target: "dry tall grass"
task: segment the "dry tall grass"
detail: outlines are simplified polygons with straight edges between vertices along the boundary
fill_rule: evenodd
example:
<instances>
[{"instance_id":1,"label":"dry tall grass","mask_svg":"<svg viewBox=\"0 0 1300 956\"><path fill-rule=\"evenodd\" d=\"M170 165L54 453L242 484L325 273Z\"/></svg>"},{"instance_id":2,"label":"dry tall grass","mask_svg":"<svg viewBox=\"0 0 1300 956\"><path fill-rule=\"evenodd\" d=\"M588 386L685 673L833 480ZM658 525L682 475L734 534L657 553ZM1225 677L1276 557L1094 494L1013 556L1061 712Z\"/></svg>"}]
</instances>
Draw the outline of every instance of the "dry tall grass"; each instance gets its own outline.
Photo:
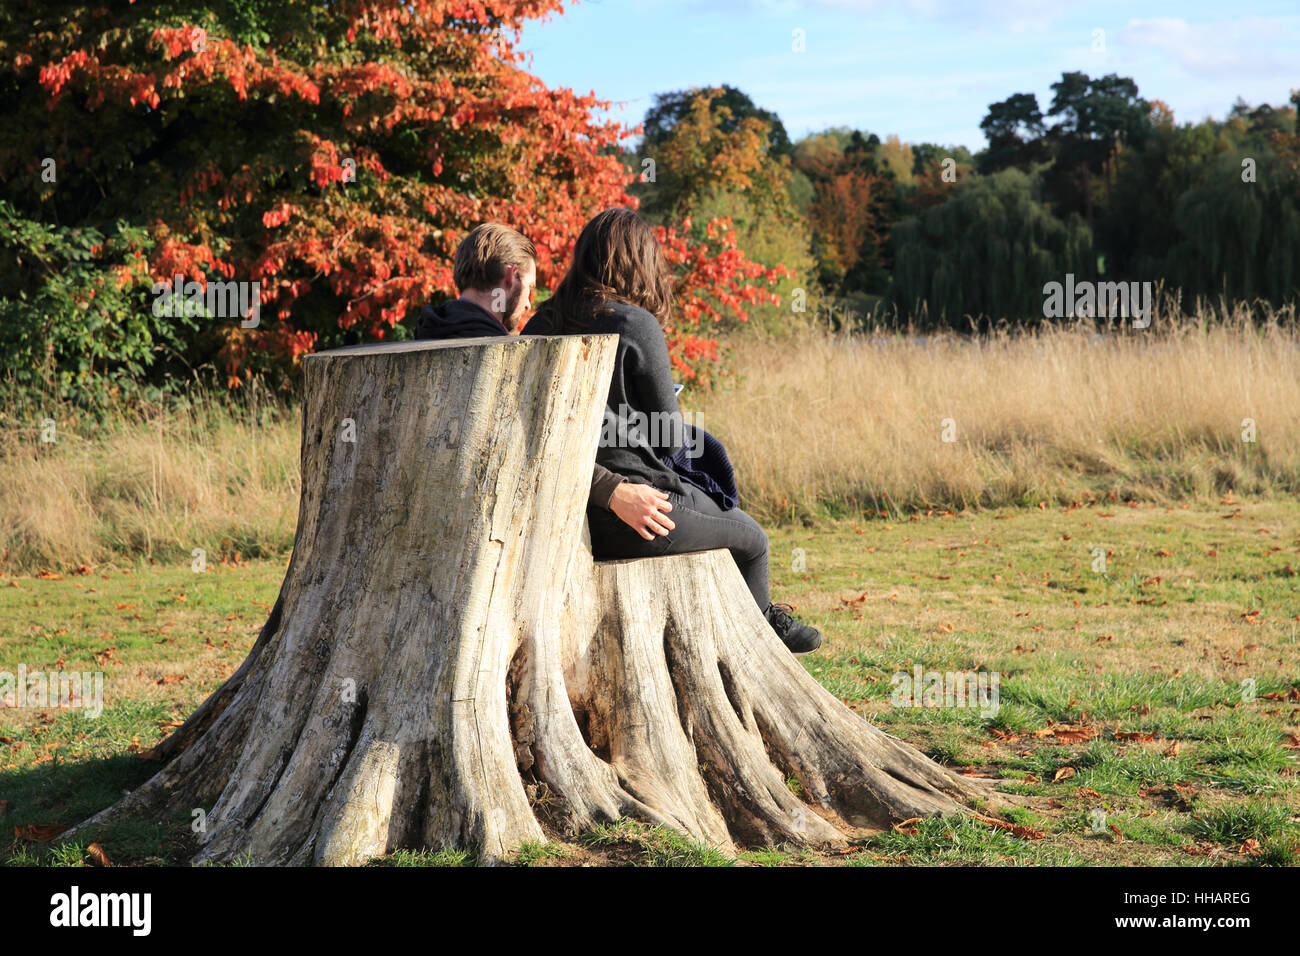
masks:
<instances>
[{"instance_id":1,"label":"dry tall grass","mask_svg":"<svg viewBox=\"0 0 1300 956\"><path fill-rule=\"evenodd\" d=\"M1300 339L1294 324L1231 322L1188 324L1168 333L1133 332L1102 339L1088 331L1056 329L1032 335L1000 335L978 340L926 338L833 339L811 333L780 341L736 340L733 365L736 375L711 395L683 393L684 407L701 409L705 426L723 439L736 463L745 507L768 521L832 512L978 507L1067 501L1107 491L1149 500L1217 497L1231 487L1239 494L1293 493L1300 489ZM35 429L0 446L0 520L4 570L60 569L141 555L182 562L199 546L214 560L224 549L248 555L282 553L291 547L296 518L300 427L296 412L258 401L239 409L199 396L190 412L117 420L102 428L63 421L57 443L43 446ZM1258 442L1241 440L1245 418L1256 422ZM956 441L943 442L944 419L952 419Z\"/></svg>"},{"instance_id":2,"label":"dry tall grass","mask_svg":"<svg viewBox=\"0 0 1300 956\"><path fill-rule=\"evenodd\" d=\"M292 546L299 490L299 427L297 417L274 403L255 401L237 408L200 393L188 410L115 419L97 424L51 410L57 441L42 444L38 428L18 441L7 441L0 456L0 480L7 492L0 500L0 522L3 528L3 567L13 570L56 569L119 558L189 561L194 548L204 548L209 562L218 561L222 552L253 555L282 553Z\"/></svg>"},{"instance_id":3,"label":"dry tall grass","mask_svg":"<svg viewBox=\"0 0 1300 956\"><path fill-rule=\"evenodd\" d=\"M1239 316L1223 323L1192 322L1162 334L1136 330L1103 337L1090 330L1054 328L1043 332L972 339L881 337L850 339L808 336L796 342L737 342L736 381L699 401L705 427L723 439L736 465L745 507L768 520L815 513L820 508L883 511L1065 502L1104 490L1147 500L1207 497L1234 489L1240 494L1290 493L1300 489L1300 337L1293 323L1254 327ZM1243 442L1243 419L1255 422L1257 442ZM955 441L943 441L945 419L951 419Z\"/></svg>"}]
</instances>

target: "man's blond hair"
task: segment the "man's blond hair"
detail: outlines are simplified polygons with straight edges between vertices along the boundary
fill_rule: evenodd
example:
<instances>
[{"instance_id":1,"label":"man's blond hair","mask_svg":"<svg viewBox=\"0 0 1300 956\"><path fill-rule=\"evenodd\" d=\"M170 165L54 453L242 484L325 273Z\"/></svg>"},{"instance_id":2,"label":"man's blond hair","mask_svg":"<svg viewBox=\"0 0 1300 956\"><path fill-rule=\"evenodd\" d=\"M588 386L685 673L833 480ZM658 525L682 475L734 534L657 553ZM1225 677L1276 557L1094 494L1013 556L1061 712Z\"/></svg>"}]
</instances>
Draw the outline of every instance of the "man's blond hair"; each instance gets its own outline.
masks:
<instances>
[{"instance_id":1,"label":"man's blond hair","mask_svg":"<svg viewBox=\"0 0 1300 956\"><path fill-rule=\"evenodd\" d=\"M499 223L485 223L472 230L459 245L454 260L453 280L459 291L473 290L487 292L498 286L508 266L522 268L525 264L536 260L536 250L532 241L515 230Z\"/></svg>"}]
</instances>

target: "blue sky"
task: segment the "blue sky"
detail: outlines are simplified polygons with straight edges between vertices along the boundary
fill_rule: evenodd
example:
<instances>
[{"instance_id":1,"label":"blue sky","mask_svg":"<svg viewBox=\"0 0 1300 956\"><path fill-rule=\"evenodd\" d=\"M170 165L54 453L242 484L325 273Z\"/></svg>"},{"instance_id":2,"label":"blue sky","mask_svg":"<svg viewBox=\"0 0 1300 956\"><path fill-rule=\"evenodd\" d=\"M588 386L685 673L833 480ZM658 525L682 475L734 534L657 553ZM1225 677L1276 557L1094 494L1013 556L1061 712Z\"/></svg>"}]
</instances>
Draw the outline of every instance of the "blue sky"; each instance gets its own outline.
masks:
<instances>
[{"instance_id":1,"label":"blue sky","mask_svg":"<svg viewBox=\"0 0 1300 956\"><path fill-rule=\"evenodd\" d=\"M1034 92L1045 112L1051 101L1050 84L1072 69L1097 76L1113 72L1135 78L1142 96L1168 102L1180 122L1222 117L1239 95L1251 103L1285 104L1290 90L1300 86L1300 0L1232 4L1220 2L1065 2L1058 0L585 0L546 21L527 24L519 46L534 56L529 69L550 87L567 87L618 102L610 115L631 126L640 121L656 92L727 83L746 91L757 104L779 114L793 139L830 126L848 126L909 141L962 144L974 150L986 145L978 126L989 104L1017 92ZM805 52L792 51L795 29L804 31ZM1104 31L1103 49L1093 49L1097 30Z\"/></svg>"}]
</instances>

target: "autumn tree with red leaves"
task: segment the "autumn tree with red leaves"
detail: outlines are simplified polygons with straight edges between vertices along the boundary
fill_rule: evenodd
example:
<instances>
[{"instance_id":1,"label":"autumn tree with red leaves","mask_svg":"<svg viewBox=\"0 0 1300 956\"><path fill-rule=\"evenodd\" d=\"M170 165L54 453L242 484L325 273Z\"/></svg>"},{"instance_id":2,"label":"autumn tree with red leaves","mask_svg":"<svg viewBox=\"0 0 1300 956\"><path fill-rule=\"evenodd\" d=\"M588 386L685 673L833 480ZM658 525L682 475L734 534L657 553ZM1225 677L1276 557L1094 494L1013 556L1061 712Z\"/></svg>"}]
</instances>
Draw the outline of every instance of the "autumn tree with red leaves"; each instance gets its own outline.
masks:
<instances>
[{"instance_id":1,"label":"autumn tree with red leaves","mask_svg":"<svg viewBox=\"0 0 1300 956\"><path fill-rule=\"evenodd\" d=\"M459 238L480 221L504 221L530 236L539 251L539 286L553 285L584 222L604 207L635 204L615 145L629 130L592 118L602 101L547 87L524 69L518 34L525 20L562 12L562 0L339 0L326 6L304 0L82 4L19 0L0 13L0 86L9 116L0 139L0 197L30 221L101 228L118 221L147 230L148 254L104 264L149 307L149 288L178 274L200 283L221 280L261 283L259 324L242 329L240 316L206 317L190 338L184 356L191 365L214 361L231 387L260 371L289 369L308 350L407 334L402 320L432 298L455 295L450 263ZM664 241L679 274L679 328L670 331L675 359L688 377L715 357L717 344L689 333L708 299L714 308L753 299L766 270L749 262L720 227L707 243L682 239L683 228L665 230Z\"/></svg>"}]
</instances>

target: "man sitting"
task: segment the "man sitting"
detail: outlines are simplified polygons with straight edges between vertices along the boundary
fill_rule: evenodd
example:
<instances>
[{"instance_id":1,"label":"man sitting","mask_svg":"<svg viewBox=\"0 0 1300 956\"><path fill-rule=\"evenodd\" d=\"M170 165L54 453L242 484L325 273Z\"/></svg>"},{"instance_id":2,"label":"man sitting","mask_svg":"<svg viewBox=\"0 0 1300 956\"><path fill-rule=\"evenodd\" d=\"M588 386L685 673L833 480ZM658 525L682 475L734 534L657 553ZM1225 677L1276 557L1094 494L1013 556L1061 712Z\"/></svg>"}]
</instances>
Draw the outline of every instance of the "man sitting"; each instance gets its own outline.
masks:
<instances>
[{"instance_id":1,"label":"man sitting","mask_svg":"<svg viewBox=\"0 0 1300 956\"><path fill-rule=\"evenodd\" d=\"M478 226L466 236L457 250L452 275L460 296L436 306L428 305L421 310L416 329L416 339L467 338L518 334L523 317L530 307L536 279L536 250L530 239L503 225L491 223ZM588 505L612 512L648 542L676 527L667 514L672 508L666 493L646 484L631 481L595 463Z\"/></svg>"}]
</instances>

